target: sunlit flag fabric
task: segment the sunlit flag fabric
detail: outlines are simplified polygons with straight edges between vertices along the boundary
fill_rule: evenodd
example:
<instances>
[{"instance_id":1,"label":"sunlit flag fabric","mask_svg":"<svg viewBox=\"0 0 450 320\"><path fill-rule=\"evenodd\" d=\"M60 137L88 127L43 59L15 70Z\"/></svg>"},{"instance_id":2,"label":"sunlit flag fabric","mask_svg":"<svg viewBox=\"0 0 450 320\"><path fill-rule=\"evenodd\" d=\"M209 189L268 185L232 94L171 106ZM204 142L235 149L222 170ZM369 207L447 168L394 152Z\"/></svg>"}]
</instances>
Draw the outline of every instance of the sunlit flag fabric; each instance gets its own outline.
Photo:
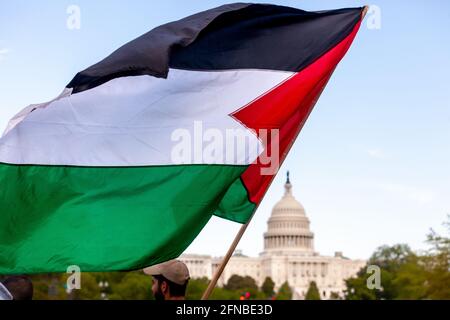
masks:
<instances>
[{"instance_id":1,"label":"sunlit flag fabric","mask_svg":"<svg viewBox=\"0 0 450 320\"><path fill-rule=\"evenodd\" d=\"M247 222L264 195L275 173L262 173L269 165L260 160L265 151L273 149L281 163L284 159L334 70L349 48L361 24L363 8L310 12L282 6L237 3L221 6L156 28L123 46L98 63L77 74L60 95L52 101L27 107L11 120L0 142L0 274L52 272L63 272L71 265L77 265L84 271L132 270L178 257L199 233L213 215L241 223ZM247 132L246 143L234 145L216 140L231 130ZM191 138L188 150L181 147L187 136ZM262 138L261 131L275 129L274 133Z\"/></svg>"}]
</instances>

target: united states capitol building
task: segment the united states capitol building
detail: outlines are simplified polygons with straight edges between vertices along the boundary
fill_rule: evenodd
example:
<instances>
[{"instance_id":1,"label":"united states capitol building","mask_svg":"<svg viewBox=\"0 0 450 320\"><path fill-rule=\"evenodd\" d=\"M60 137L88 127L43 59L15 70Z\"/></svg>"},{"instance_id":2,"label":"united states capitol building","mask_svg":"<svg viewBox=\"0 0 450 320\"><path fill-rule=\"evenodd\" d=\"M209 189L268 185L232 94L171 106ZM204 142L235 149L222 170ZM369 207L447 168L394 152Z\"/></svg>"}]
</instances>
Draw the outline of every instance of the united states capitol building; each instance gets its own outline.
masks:
<instances>
[{"instance_id":1,"label":"united states capitol building","mask_svg":"<svg viewBox=\"0 0 450 320\"><path fill-rule=\"evenodd\" d=\"M332 293L342 296L345 288L344 280L353 276L365 265L366 261L362 260L351 260L343 256L342 252L336 252L334 256L323 256L314 250L314 234L310 229L310 222L302 205L294 198L288 172L284 196L273 208L271 215L267 223L268 228L264 235L264 250L259 257L248 257L243 255L238 251L232 256L217 284L224 285L232 275L249 276L255 279L260 287L266 277L270 277L275 283L275 289L279 288L287 280L293 292L293 299L303 299L309 287L310 281L316 281L322 299L329 299ZM192 278L206 277L210 279L221 262L222 258L205 255L185 254L178 258L186 263L190 271Z\"/></svg>"}]
</instances>

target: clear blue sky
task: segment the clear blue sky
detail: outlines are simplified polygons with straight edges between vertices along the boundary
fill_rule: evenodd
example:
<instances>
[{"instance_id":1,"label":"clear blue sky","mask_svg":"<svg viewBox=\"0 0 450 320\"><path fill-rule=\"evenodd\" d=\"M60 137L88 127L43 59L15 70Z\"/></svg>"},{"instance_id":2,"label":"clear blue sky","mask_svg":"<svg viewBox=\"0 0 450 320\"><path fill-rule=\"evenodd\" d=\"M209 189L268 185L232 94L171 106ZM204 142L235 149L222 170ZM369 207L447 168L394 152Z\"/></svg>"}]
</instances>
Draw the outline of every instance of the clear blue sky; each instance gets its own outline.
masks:
<instances>
[{"instance_id":1,"label":"clear blue sky","mask_svg":"<svg viewBox=\"0 0 450 320\"><path fill-rule=\"evenodd\" d=\"M308 10L318 10L374 4L381 8L381 30L370 30L364 25L348 54L339 66L258 211L239 247L247 254L255 256L262 250L262 237L272 206L282 196L285 171L290 169L295 194L305 207L316 236L316 250L325 254L341 251L353 258L367 258L377 246L384 244L407 243L417 249L423 248L425 236L429 229L443 230L441 225L450 211L450 61L450 3L446 1L380 1L369 3L362 1L271 1L276 4L286 5ZM84 0L62 1L0 1L0 130L13 115L28 104L54 99L77 72L95 63L123 44L159 25L227 2L223 1L88 1ZM187 251L223 255L240 225L214 218ZM67 7L73 3L81 8L81 30L70 30L66 27Z\"/></svg>"}]
</instances>

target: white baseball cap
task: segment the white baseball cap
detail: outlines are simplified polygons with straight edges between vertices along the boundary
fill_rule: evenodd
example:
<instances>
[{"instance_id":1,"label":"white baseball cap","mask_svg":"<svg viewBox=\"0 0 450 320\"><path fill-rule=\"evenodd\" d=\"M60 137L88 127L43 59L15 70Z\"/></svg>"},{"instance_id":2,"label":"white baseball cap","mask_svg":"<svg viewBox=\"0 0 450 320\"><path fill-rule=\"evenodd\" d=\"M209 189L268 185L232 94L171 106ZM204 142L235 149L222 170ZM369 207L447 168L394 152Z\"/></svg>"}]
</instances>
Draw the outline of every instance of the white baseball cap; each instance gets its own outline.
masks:
<instances>
[{"instance_id":1,"label":"white baseball cap","mask_svg":"<svg viewBox=\"0 0 450 320\"><path fill-rule=\"evenodd\" d=\"M160 264L154 265L143 269L144 273L153 276L157 275L161 275L167 279L179 285L184 285L190 278L189 271L186 265L182 262L178 260L170 260Z\"/></svg>"}]
</instances>

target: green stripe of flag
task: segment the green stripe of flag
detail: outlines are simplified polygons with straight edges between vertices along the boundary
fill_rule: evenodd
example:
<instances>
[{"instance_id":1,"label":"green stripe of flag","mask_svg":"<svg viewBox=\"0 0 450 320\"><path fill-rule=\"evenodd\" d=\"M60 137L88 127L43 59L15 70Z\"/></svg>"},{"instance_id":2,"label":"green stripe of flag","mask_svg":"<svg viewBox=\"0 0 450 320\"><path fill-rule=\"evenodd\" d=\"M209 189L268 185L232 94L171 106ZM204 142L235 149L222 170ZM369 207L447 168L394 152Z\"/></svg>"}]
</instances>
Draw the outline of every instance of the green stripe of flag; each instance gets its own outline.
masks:
<instances>
[{"instance_id":1,"label":"green stripe of flag","mask_svg":"<svg viewBox=\"0 0 450 320\"><path fill-rule=\"evenodd\" d=\"M0 274L52 272L65 272L69 265L78 265L82 271L132 270L178 257L195 238L213 214L241 223L246 222L255 209L255 205L248 200L246 191L239 177L248 166L212 165L195 165L132 167L110 167L24 166L0 164L1 189L0 208Z\"/></svg>"}]
</instances>

